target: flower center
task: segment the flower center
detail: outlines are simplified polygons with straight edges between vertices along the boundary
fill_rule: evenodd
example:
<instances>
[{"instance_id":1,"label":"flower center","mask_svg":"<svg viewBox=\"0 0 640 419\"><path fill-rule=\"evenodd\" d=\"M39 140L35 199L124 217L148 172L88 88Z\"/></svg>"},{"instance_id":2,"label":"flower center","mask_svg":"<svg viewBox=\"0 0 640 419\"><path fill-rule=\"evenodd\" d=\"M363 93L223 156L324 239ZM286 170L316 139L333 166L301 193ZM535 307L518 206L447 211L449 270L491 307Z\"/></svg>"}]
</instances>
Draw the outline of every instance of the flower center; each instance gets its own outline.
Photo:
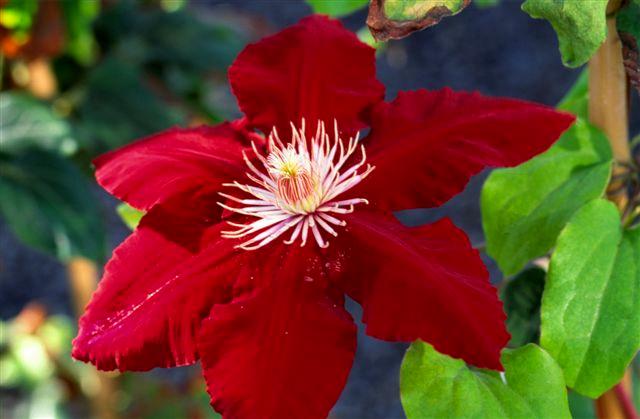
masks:
<instances>
[{"instance_id":1,"label":"flower center","mask_svg":"<svg viewBox=\"0 0 640 419\"><path fill-rule=\"evenodd\" d=\"M350 138L346 143L340 138L338 128L335 122L333 137L326 133L324 123L319 122L316 133L310 140L305 137L305 120L302 124L299 129L292 124L292 141L286 145L281 141L275 127L268 139L268 154L266 158L252 145L256 157L263 167L260 171L245 154L244 159L250 171L246 173L253 185L235 182L224 186L237 188L249 196L241 197L220 193L225 198L242 206L233 206L219 202L222 207L230 211L257 219L243 224L229 222L236 230L222 232L223 237L230 238L250 237L236 247L251 250L261 247L293 229L290 238L284 242L290 244L300 238L301 246L305 245L310 233L321 248L329 246L322 234L338 235L334 227L347 224L335 216L352 212L356 204L369 203L366 199L360 198L340 200L339 196L362 181L374 168L367 164L364 147L358 144L358 136ZM362 156L360 161L348 166L347 161L360 148Z\"/></svg>"},{"instance_id":2,"label":"flower center","mask_svg":"<svg viewBox=\"0 0 640 419\"><path fill-rule=\"evenodd\" d=\"M276 183L276 195L281 208L286 208L292 212L297 213L309 213L314 211L318 207L321 197L321 186L319 180L312 171L312 163L308 155L299 152L290 144L283 150L276 148L267 156L268 170L271 177Z\"/></svg>"}]
</instances>

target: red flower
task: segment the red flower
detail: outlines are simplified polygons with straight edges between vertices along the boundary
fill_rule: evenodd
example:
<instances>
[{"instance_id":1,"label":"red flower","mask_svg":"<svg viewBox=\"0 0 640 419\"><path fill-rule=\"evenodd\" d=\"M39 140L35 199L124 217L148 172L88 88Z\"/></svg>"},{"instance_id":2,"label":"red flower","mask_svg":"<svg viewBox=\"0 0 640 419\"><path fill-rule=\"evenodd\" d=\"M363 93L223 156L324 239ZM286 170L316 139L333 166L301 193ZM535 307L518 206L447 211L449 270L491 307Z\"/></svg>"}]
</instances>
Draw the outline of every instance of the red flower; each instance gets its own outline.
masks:
<instances>
[{"instance_id":1,"label":"red flower","mask_svg":"<svg viewBox=\"0 0 640 419\"><path fill-rule=\"evenodd\" d=\"M573 117L533 103L444 90L403 92L393 102L383 102L384 88L375 78L374 51L332 19L315 16L246 48L229 70L230 83L247 118L213 127L169 130L97 158L97 180L106 190L137 208L148 211L137 230L115 251L98 289L80 322L80 332L74 343L73 356L103 369L138 370L185 365L201 360L213 406L227 417L325 417L341 392L348 375L356 346L356 327L343 306L345 293L362 305L368 334L387 341L426 340L440 351L480 367L501 369L499 353L508 340L502 308L483 264L464 233L446 219L424 227L404 228L390 211L440 205L462 190L471 176L488 166L514 166L547 149L572 122ZM372 131L362 142L351 136L368 125ZM268 138L253 133L253 128L261 130Z\"/></svg>"}]
</instances>

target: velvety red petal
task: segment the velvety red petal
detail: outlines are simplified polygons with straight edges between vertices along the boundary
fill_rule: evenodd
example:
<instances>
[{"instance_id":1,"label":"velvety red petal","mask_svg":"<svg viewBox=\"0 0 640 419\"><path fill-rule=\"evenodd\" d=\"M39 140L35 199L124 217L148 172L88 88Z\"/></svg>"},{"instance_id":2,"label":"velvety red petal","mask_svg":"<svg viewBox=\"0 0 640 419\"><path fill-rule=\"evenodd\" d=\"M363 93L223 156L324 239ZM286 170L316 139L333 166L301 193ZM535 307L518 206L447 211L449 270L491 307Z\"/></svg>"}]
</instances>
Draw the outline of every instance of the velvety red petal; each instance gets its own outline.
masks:
<instances>
[{"instance_id":1,"label":"velvety red petal","mask_svg":"<svg viewBox=\"0 0 640 419\"><path fill-rule=\"evenodd\" d=\"M471 246L465 234L446 218L434 224L413 228L405 227L392 217L359 211L345 218L348 224L346 232L342 236L340 248L352 258L345 281L345 291L363 306L363 318L370 336L391 341L410 341L421 339L432 344L440 352L462 359L478 367L501 369L500 352L510 339L504 324L505 316L495 288L490 284L488 273L477 252Z\"/></svg>"},{"instance_id":2,"label":"velvety red petal","mask_svg":"<svg viewBox=\"0 0 640 419\"><path fill-rule=\"evenodd\" d=\"M247 146L243 142L246 134L235 123L225 123L217 126L186 129L171 129L102 155L95 159L96 177L101 186L120 199L139 209L146 210L156 204L188 190L192 193L198 189L212 191L219 190L222 183L239 179L245 175L246 167L242 159L242 150Z\"/></svg>"},{"instance_id":3,"label":"velvety red petal","mask_svg":"<svg viewBox=\"0 0 640 419\"><path fill-rule=\"evenodd\" d=\"M226 305L218 305L214 307L209 318L202 322L199 346L207 386L214 408L226 418L325 418L337 399L346 381L356 349L356 328L351 318L339 302L327 296L326 283L314 275L309 276L309 260L299 255L298 248L290 247L290 253L277 253L265 259L259 275L268 279L269 285Z\"/></svg>"},{"instance_id":4,"label":"velvety red petal","mask_svg":"<svg viewBox=\"0 0 640 419\"><path fill-rule=\"evenodd\" d=\"M334 117L343 131L364 127L363 119L369 107L384 98L384 86L375 78L375 50L359 41L353 33L345 29L339 21L322 16L312 16L303 19L297 24L247 47L241 52L229 70L229 79L242 111L246 114L251 124L268 134L275 125L280 133L287 136L290 132L290 121L299 124L302 117L315 128L317 120L322 120L333 126Z\"/></svg>"},{"instance_id":5,"label":"velvety red petal","mask_svg":"<svg viewBox=\"0 0 640 419\"><path fill-rule=\"evenodd\" d=\"M372 200L377 207L393 210L439 206L463 190L470 178L486 167L515 166L548 149L573 122L575 116L541 105L518 100L486 97L478 93L456 92L448 89L437 91L420 90L400 93L393 102L379 104L372 113L371 133L367 140L369 161L376 169L354 194Z\"/></svg>"},{"instance_id":6,"label":"velvety red petal","mask_svg":"<svg viewBox=\"0 0 640 419\"><path fill-rule=\"evenodd\" d=\"M146 370L156 367L166 367L190 364L197 360L196 338L201 320L207 316L213 304L228 302L232 297L238 253L233 250L233 241L220 238L219 231L224 227L220 224L205 228L185 227L188 222L177 214L172 218L167 212L171 209L155 206L143 219L140 225L130 237L115 250L97 290L79 322L80 330L73 344L73 357L96 365L100 370ZM186 248L172 238L202 243L194 248Z\"/></svg>"}]
</instances>

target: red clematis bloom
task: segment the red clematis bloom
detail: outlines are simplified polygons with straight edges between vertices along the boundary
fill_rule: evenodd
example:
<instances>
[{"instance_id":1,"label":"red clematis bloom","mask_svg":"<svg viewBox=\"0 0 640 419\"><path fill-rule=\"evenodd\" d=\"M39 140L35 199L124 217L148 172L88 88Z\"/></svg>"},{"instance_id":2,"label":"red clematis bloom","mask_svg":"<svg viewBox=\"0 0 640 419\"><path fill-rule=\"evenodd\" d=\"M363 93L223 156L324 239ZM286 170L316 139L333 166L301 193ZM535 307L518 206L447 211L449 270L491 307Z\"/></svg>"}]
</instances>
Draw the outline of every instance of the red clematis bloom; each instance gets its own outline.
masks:
<instances>
[{"instance_id":1,"label":"red clematis bloom","mask_svg":"<svg viewBox=\"0 0 640 419\"><path fill-rule=\"evenodd\" d=\"M392 211L441 205L464 188L471 176L488 166L514 166L546 150L573 121L573 117L533 103L444 90L402 92L392 102L383 102L384 88L376 78L374 51L332 19L316 15L244 49L229 70L230 83L246 119L211 127L169 130L96 158L97 180L110 193L147 213L134 233L114 251L99 287L80 322L80 331L74 342L73 356L102 370L143 370L192 364L200 359L213 407L227 418L326 417L345 384L356 349L356 326L343 306L345 293L362 305L367 334L388 341L426 340L438 350L482 368L501 369L499 355L508 340L502 307L484 266L465 234L447 219L425 226L407 229L394 218ZM369 125L370 134L358 141L357 131Z\"/></svg>"}]
</instances>

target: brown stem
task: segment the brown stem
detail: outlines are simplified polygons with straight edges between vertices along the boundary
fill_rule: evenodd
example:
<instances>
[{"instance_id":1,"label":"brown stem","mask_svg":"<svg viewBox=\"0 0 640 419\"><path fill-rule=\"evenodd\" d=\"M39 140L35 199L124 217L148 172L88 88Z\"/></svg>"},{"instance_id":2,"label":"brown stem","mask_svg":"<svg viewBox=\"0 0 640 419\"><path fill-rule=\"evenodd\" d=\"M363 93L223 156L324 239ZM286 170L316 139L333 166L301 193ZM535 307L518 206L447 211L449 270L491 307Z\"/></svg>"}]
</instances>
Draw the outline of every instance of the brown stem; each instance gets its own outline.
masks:
<instances>
[{"instance_id":1,"label":"brown stem","mask_svg":"<svg viewBox=\"0 0 640 419\"><path fill-rule=\"evenodd\" d=\"M628 85L622 57L622 45L617 33L615 13L620 8L621 0L610 0L607 10L607 36L605 41L591 60L589 64L589 118L592 123L603 130L609 139L615 161L612 178L608 190L608 196L618 207L622 214L629 203L624 182L626 172L631 159L628 128ZM611 389L596 400L596 413L599 418L614 419L623 419L627 416L623 404L617 394L615 389ZM629 370L619 385L627 394L631 394L631 381Z\"/></svg>"},{"instance_id":2,"label":"brown stem","mask_svg":"<svg viewBox=\"0 0 640 419\"><path fill-rule=\"evenodd\" d=\"M67 270L70 287L75 310L78 317L83 313L86 305L90 299L97 286L98 280L98 269L93 261L83 258L77 257L70 260L67 264ZM90 397L94 416L99 419L117 419L117 414L114 408L116 389L116 383L113 378L113 374L95 371L96 377L96 386Z\"/></svg>"},{"instance_id":3,"label":"brown stem","mask_svg":"<svg viewBox=\"0 0 640 419\"><path fill-rule=\"evenodd\" d=\"M628 85L622 57L622 45L617 33L615 16L613 12L619 7L620 0L611 0L607 12L611 14L607 21L607 37L605 41L589 63L589 118L592 123L603 130L609 139L615 161L613 177L615 180L609 184L609 198L623 211L627 204L626 190L621 183L623 176L628 170L625 165L631 162L631 156L628 138Z\"/></svg>"},{"instance_id":4,"label":"brown stem","mask_svg":"<svg viewBox=\"0 0 640 419\"><path fill-rule=\"evenodd\" d=\"M622 382L614 386L615 393L627 419L640 419L634 405L630 394L626 391L625 387Z\"/></svg>"}]
</instances>

